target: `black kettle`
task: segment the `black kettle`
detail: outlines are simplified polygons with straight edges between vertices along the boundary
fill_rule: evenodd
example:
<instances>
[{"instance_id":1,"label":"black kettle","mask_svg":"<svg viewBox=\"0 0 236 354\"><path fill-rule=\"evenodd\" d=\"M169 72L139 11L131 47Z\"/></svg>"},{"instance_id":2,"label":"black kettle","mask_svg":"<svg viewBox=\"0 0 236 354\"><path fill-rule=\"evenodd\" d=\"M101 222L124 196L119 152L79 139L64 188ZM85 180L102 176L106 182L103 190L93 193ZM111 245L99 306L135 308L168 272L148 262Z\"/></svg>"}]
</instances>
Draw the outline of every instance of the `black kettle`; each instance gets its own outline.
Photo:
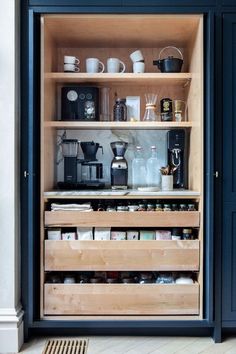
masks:
<instances>
[{"instance_id":1,"label":"black kettle","mask_svg":"<svg viewBox=\"0 0 236 354\"><path fill-rule=\"evenodd\" d=\"M153 65L157 65L158 69L163 73L170 73L177 72L181 72L181 70L183 62L183 56L181 52L178 48L171 46L167 46L161 50L159 55L159 59L153 61ZM172 56L168 56L167 58L161 59L161 56L163 52L167 49L169 49L172 48L176 50L180 54L181 58L176 58Z\"/></svg>"}]
</instances>

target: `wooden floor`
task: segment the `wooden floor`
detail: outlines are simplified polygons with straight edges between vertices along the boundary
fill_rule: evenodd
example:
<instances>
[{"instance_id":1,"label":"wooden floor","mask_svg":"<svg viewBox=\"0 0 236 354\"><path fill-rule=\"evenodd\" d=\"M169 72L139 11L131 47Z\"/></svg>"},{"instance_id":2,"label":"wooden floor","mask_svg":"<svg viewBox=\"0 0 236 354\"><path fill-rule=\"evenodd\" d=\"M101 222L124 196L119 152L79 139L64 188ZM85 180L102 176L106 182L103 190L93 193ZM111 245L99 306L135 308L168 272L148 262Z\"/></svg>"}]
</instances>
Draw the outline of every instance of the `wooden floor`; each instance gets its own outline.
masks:
<instances>
[{"instance_id":1,"label":"wooden floor","mask_svg":"<svg viewBox=\"0 0 236 354\"><path fill-rule=\"evenodd\" d=\"M220 344L215 344L211 338L207 337L85 337L89 339L89 349L87 354L163 354L170 354L174 353L179 354L197 354L201 353L208 354L236 354L236 337L230 337ZM41 354L45 343L47 339L41 338L37 338L24 345L20 353L29 354Z\"/></svg>"}]
</instances>

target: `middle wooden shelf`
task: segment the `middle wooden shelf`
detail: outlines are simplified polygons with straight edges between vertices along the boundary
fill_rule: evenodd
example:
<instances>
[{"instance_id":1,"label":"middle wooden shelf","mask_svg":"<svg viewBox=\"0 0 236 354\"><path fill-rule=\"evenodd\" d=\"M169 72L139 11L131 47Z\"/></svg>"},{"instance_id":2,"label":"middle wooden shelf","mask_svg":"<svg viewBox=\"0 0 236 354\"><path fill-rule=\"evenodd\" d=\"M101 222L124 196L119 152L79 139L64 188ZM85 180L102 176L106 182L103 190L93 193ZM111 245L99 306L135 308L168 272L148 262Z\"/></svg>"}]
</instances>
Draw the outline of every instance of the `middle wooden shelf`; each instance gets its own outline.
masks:
<instances>
[{"instance_id":1,"label":"middle wooden shelf","mask_svg":"<svg viewBox=\"0 0 236 354\"><path fill-rule=\"evenodd\" d=\"M163 130L174 128L174 129L181 128L191 128L193 125L193 123L189 121L179 122L172 121L170 122L163 122L153 121L155 122L136 121L132 122L132 121L119 122L111 121L95 121L91 122L83 121L65 121L59 120L55 121L44 121L44 128L71 129L95 129L95 130L99 129L103 130L108 129L126 129L130 130L131 129L135 130L136 129L149 129L156 130L154 129Z\"/></svg>"}]
</instances>

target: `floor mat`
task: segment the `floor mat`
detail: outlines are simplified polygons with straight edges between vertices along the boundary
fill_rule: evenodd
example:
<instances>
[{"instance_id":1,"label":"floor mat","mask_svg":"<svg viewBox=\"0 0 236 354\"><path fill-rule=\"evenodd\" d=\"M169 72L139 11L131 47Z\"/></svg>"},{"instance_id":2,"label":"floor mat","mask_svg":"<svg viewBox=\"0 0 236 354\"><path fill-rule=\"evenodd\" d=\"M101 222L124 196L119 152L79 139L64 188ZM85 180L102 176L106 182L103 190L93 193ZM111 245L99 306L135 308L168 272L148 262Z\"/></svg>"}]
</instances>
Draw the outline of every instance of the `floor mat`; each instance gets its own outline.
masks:
<instances>
[{"instance_id":1,"label":"floor mat","mask_svg":"<svg viewBox=\"0 0 236 354\"><path fill-rule=\"evenodd\" d=\"M88 345L88 339L51 339L53 340L48 340L45 345L45 347L42 353L43 354L85 354L87 353Z\"/></svg>"}]
</instances>

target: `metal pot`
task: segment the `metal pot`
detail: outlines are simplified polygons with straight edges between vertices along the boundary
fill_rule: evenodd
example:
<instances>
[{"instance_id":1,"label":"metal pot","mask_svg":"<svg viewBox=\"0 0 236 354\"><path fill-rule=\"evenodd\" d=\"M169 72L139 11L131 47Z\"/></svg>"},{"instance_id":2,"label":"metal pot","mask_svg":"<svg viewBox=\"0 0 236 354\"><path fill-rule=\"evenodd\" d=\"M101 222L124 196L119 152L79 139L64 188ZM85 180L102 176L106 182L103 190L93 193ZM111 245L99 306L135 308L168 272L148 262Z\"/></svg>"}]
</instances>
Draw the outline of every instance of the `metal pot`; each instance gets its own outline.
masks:
<instances>
[{"instance_id":1,"label":"metal pot","mask_svg":"<svg viewBox=\"0 0 236 354\"><path fill-rule=\"evenodd\" d=\"M183 56L181 52L178 48L172 46L168 46L164 48L163 48L160 53L159 55L159 59L153 61L153 65L157 65L158 69L162 72L164 73L181 72L181 70L183 62ZM163 52L167 49L169 49L172 48L174 49L180 54L181 58L176 58L172 56L168 56L167 58L161 59L161 56Z\"/></svg>"}]
</instances>

